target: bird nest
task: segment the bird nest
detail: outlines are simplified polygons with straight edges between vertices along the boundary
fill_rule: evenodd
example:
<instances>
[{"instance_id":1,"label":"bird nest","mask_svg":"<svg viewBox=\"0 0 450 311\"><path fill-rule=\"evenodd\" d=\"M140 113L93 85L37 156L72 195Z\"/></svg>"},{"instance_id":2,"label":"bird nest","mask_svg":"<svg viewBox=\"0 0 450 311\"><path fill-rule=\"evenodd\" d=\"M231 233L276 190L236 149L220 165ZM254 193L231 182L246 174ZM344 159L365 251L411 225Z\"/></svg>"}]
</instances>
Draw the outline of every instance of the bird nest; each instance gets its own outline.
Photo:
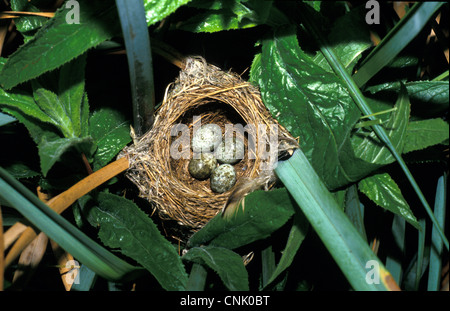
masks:
<instances>
[{"instance_id":1,"label":"bird nest","mask_svg":"<svg viewBox=\"0 0 450 311\"><path fill-rule=\"evenodd\" d=\"M259 90L236 74L225 72L198 57L190 57L185 60L185 67L180 73L178 78L167 87L163 102L156 112L154 124L151 130L137 138L132 130L133 144L124 148L119 157L127 156L130 166L125 175L139 188L140 196L151 202L162 219L171 219L192 230L197 230L202 227L214 216L223 209L229 198L238 188L271 169L274 159L270 152L278 148L278 143L283 140L293 141L292 136L273 118L262 102ZM224 133L231 128L245 131L236 131L237 135L241 135L245 144L245 157L235 166L237 182L233 188L223 193L215 193L210 189L209 180L196 180L188 173L188 165L193 154L189 144L194 131L200 124L205 125L210 123L219 125Z\"/></svg>"}]
</instances>

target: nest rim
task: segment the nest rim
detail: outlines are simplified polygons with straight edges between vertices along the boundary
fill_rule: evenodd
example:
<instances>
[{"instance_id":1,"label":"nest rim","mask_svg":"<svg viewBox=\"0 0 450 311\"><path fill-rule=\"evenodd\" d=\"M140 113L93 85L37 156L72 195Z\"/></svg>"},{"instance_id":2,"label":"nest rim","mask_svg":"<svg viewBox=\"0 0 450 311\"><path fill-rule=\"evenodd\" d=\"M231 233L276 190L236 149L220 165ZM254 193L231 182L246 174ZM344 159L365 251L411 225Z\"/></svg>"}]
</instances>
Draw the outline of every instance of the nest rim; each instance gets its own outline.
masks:
<instances>
[{"instance_id":1,"label":"nest rim","mask_svg":"<svg viewBox=\"0 0 450 311\"><path fill-rule=\"evenodd\" d=\"M183 153L182 159L173 159L170 153L173 140L171 132L175 124L180 124L196 110L212 105L218 105L230 109L230 115L223 118L222 109L201 115L201 124L213 123L221 126L223 132L227 119L242 119L244 128L246 124L264 124L270 133L272 129L271 124L277 125L277 134L280 139L293 139L289 132L274 119L263 103L258 88L245 81L239 76L230 72L225 72L198 57L186 58L186 66L180 73L178 79L167 86L163 102L156 111L153 128L139 138L131 130L133 145L124 148L119 157L127 156L131 165L125 175L139 188L140 196L153 203L161 219L175 220L180 225L196 230L200 229L223 208L229 196L239 186L239 181L255 178L261 173L261 165L264 161L256 154L249 158L248 139L245 137L245 157L235 167L238 181L232 189L220 194L214 193L209 187L208 181L194 183L187 169L188 162L192 154L189 142L189 158ZM188 125L191 138L194 126L193 122ZM246 128L249 132L253 129Z\"/></svg>"}]
</instances>

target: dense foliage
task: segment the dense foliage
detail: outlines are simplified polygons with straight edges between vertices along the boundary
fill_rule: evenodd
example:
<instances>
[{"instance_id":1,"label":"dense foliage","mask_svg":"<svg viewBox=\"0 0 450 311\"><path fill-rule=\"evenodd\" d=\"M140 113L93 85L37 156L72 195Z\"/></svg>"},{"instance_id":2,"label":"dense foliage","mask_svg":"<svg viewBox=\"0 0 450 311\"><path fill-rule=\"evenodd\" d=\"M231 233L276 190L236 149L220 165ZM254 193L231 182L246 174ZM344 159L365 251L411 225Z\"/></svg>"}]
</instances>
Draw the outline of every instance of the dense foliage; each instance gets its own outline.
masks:
<instances>
[{"instance_id":1,"label":"dense foliage","mask_svg":"<svg viewBox=\"0 0 450 311\"><path fill-rule=\"evenodd\" d=\"M380 2L381 24L368 25L366 21L367 10L362 2L211 0L144 0L145 15L153 54L153 74L142 79L153 79L156 104L161 103L167 84L176 78L179 69L166 59L172 48L184 55L202 55L210 62L226 70L237 72L260 88L263 101L274 117L299 139L302 151L340 210L344 211L366 245L371 246L402 289L411 290L440 289L441 266L448 264L448 244L434 225L438 222L444 229L448 148L448 3L421 3L404 7L407 12L400 20L391 3ZM245 209L230 220L217 216L185 243L175 240L165 229L177 224L160 221L148 202L138 198L136 188L120 174L81 198L60 216L54 216L29 196L28 190L53 197L114 160L120 150L131 142L130 127L133 123L133 81L131 85L123 34L118 15L119 2L78 0L80 23L69 24L66 17L72 8L61 5L52 18L35 15L19 15L9 29L0 60L0 161L1 169L0 200L4 233L24 216L53 240L75 238L86 248L72 246L62 247L81 262L81 283L72 285L72 290L107 289L183 289L277 290L350 289L355 283L348 277L353 268L335 264L333 248L321 243L329 237L315 232L331 233L332 221L317 229L288 185L266 192L257 190L245 199ZM44 278L34 277L27 283L11 283L18 265L17 260L3 271L5 288L63 290L54 258L51 250L42 253L37 273L52 276ZM39 12L52 6L54 1L11 0L5 11ZM423 201L433 203L435 218L431 220ZM358 255L359 242L345 249ZM403 158L412 175L398 164L399 157ZM413 175L422 193L411 186ZM29 209L21 209L22 199L30 203ZM379 135L382 130L390 145ZM248 262L241 258L254 258Z\"/></svg>"}]
</instances>

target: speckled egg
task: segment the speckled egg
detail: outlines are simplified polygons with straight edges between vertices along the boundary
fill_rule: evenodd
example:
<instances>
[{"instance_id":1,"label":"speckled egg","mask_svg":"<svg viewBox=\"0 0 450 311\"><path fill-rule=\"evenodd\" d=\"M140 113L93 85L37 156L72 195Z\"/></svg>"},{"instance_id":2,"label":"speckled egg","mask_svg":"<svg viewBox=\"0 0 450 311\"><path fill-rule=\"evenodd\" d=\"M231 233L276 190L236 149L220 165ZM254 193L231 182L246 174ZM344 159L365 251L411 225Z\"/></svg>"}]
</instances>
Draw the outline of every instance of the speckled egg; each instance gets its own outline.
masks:
<instances>
[{"instance_id":1,"label":"speckled egg","mask_svg":"<svg viewBox=\"0 0 450 311\"><path fill-rule=\"evenodd\" d=\"M191 142L192 150L195 152L213 152L217 146L221 143L222 137L222 133L221 129L218 125L214 124L205 124L195 131Z\"/></svg>"},{"instance_id":2,"label":"speckled egg","mask_svg":"<svg viewBox=\"0 0 450 311\"><path fill-rule=\"evenodd\" d=\"M215 168L212 173L210 179L210 186L213 191L217 193L223 193L229 190L233 187L236 182L236 172L233 166L229 164L222 164Z\"/></svg>"},{"instance_id":3,"label":"speckled egg","mask_svg":"<svg viewBox=\"0 0 450 311\"><path fill-rule=\"evenodd\" d=\"M245 147L243 140L239 138L234 137L232 138L228 138L221 142L221 143L217 148L215 152L215 157L219 163L231 164L235 164L244 158Z\"/></svg>"},{"instance_id":4,"label":"speckled egg","mask_svg":"<svg viewBox=\"0 0 450 311\"><path fill-rule=\"evenodd\" d=\"M202 180L208 178L217 165L217 161L212 153L203 153L198 156L191 159L188 166L188 170L192 177Z\"/></svg>"}]
</instances>

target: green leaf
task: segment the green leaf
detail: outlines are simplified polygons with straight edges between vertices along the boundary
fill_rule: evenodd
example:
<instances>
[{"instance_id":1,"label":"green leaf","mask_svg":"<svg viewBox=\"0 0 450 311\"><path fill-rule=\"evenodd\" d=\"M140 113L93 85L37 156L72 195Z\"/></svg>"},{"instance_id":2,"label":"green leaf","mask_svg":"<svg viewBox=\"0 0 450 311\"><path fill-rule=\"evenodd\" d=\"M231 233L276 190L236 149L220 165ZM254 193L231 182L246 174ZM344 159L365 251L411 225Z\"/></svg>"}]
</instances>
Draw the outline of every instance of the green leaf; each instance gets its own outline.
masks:
<instances>
[{"instance_id":1,"label":"green leaf","mask_svg":"<svg viewBox=\"0 0 450 311\"><path fill-rule=\"evenodd\" d=\"M442 271L443 246L443 242L434 226L433 227L431 237L432 244L430 248L430 261L428 281L427 287L428 291L435 291L439 290L440 286L440 282ZM444 228L446 216L447 198L447 174L445 174L439 178L437 185L435 198L434 211L439 224Z\"/></svg>"},{"instance_id":2,"label":"green leaf","mask_svg":"<svg viewBox=\"0 0 450 311\"><path fill-rule=\"evenodd\" d=\"M44 88L36 79L31 82L34 90L33 95L16 88L14 90L7 92L0 88L0 100L3 105L15 110L19 110L24 114L43 122L52 124L58 128L65 137L78 137L87 136L88 128L88 120L89 108L87 100L87 96L84 91L84 79L85 55L83 55L65 65L56 73L58 81L58 84L55 90L56 94L48 89ZM54 77L45 80L46 83L45 87L51 87Z\"/></svg>"},{"instance_id":3,"label":"green leaf","mask_svg":"<svg viewBox=\"0 0 450 311\"><path fill-rule=\"evenodd\" d=\"M62 66L59 72L58 91L58 97L72 123L75 137L79 137L88 136L88 125L89 107L85 90L85 77L86 55L85 53L72 61Z\"/></svg>"},{"instance_id":4,"label":"green leaf","mask_svg":"<svg viewBox=\"0 0 450 311\"><path fill-rule=\"evenodd\" d=\"M347 87L352 98L360 110L368 116L371 122L375 119L372 115L372 112L363 96L361 91L355 81L350 77L341 63L333 51L329 49L326 40L314 21L315 17L312 10L308 10L307 6L300 4L303 9L299 11L301 17L308 30L310 31L319 44L321 50L324 55L336 74L340 77ZM426 199L402 157L400 153L395 147L384 129L381 125L374 124L372 127L374 131L380 139L390 150L397 161L420 200L428 215L439 232L447 249L449 249L449 243L442 229L439 225Z\"/></svg>"},{"instance_id":5,"label":"green leaf","mask_svg":"<svg viewBox=\"0 0 450 311\"><path fill-rule=\"evenodd\" d=\"M420 228L419 224L417 220L403 196L400 189L393 179L386 173L382 173L367 177L358 183L358 189L379 206L396 214L402 216L405 220L418 229Z\"/></svg>"},{"instance_id":6,"label":"green leaf","mask_svg":"<svg viewBox=\"0 0 450 311\"><path fill-rule=\"evenodd\" d=\"M23 34L26 40L32 39L28 34L33 31L38 29L44 25L48 20L48 18L40 16L26 16L26 15L15 19L14 22L17 30ZM11 10L14 11L37 12L41 12L36 6L32 4L27 0L12 0L11 3Z\"/></svg>"},{"instance_id":7,"label":"green leaf","mask_svg":"<svg viewBox=\"0 0 450 311\"><path fill-rule=\"evenodd\" d=\"M132 202L122 197L113 194L101 192L98 196L99 206L90 211L96 219L99 230L99 236L103 243L109 247L114 248L119 248L122 253L135 260L150 272L158 281L165 290L181 290L185 289L187 281L187 275L180 258L174 246L162 236L156 226L151 219Z\"/></svg>"},{"instance_id":8,"label":"green leaf","mask_svg":"<svg viewBox=\"0 0 450 311\"><path fill-rule=\"evenodd\" d=\"M149 26L161 20L169 15L185 4L192 0L144 0L144 5L146 13L146 19Z\"/></svg>"},{"instance_id":9,"label":"green leaf","mask_svg":"<svg viewBox=\"0 0 450 311\"><path fill-rule=\"evenodd\" d=\"M297 212L294 216L294 222L291 228L286 245L283 251L282 250L282 255L273 273L268 280L267 284L271 284L274 280L290 266L302 243L306 236L307 232L309 228L309 224L307 220L303 214Z\"/></svg>"},{"instance_id":10,"label":"green leaf","mask_svg":"<svg viewBox=\"0 0 450 311\"><path fill-rule=\"evenodd\" d=\"M327 37L331 47L339 58L344 66L348 71L351 74L356 63L360 58L362 53L373 45L370 39L370 35L368 26L365 20L366 9L362 6L359 7L354 9L350 12L340 17L331 28L330 32ZM334 72L321 52L317 52L313 60L318 65L329 72Z\"/></svg>"},{"instance_id":11,"label":"green leaf","mask_svg":"<svg viewBox=\"0 0 450 311\"><path fill-rule=\"evenodd\" d=\"M395 160L389 148L384 144L380 140L375 132L371 131L368 132L363 129L360 129L353 134L351 141L357 157L369 163L384 165L394 162ZM402 150L405 142L406 131L409 119L410 111L410 103L405 89L403 89L398 98L394 107L396 110L392 112L390 118L383 126L394 147L398 150Z\"/></svg>"},{"instance_id":12,"label":"green leaf","mask_svg":"<svg viewBox=\"0 0 450 311\"><path fill-rule=\"evenodd\" d=\"M187 292L188 291L203 291L205 288L206 280L208 273L206 269L203 265L196 263L194 263L191 269L186 287Z\"/></svg>"},{"instance_id":13,"label":"green leaf","mask_svg":"<svg viewBox=\"0 0 450 311\"><path fill-rule=\"evenodd\" d=\"M177 25L177 28L188 31L195 32L215 32L236 29L243 29L257 26L266 22L272 7L272 1L264 1L264 2L252 0L243 1L241 0L233 0L229 1L215 1L209 4L205 5L205 3L197 1L192 2L189 6L208 9L197 14L193 17Z\"/></svg>"},{"instance_id":14,"label":"green leaf","mask_svg":"<svg viewBox=\"0 0 450 311\"><path fill-rule=\"evenodd\" d=\"M34 142L39 146L42 142L46 142L54 140L61 138L58 130L53 126L49 124L41 122L37 119L30 116L20 110L15 109L12 107L6 107L1 110L15 117L20 123L24 124Z\"/></svg>"},{"instance_id":15,"label":"green leaf","mask_svg":"<svg viewBox=\"0 0 450 311\"><path fill-rule=\"evenodd\" d=\"M27 165L27 164L20 161L21 162L11 163L13 164L3 166L3 168L15 178L19 179L26 178L35 177L40 175L39 172L35 171Z\"/></svg>"},{"instance_id":16,"label":"green leaf","mask_svg":"<svg viewBox=\"0 0 450 311\"><path fill-rule=\"evenodd\" d=\"M137 136L141 136L152 128L154 120L155 96L151 47L147 24L145 18L145 9L142 1L136 1L116 0L116 4L122 29L122 32L126 48L131 88L133 117L133 127Z\"/></svg>"},{"instance_id":17,"label":"green leaf","mask_svg":"<svg viewBox=\"0 0 450 311\"><path fill-rule=\"evenodd\" d=\"M8 107L14 110L18 109L22 111L27 115L35 118L43 122L52 123L52 119L40 109L36 104L34 100L32 95L24 91L19 90L12 92L6 92L4 89L0 88L0 107Z\"/></svg>"},{"instance_id":18,"label":"green leaf","mask_svg":"<svg viewBox=\"0 0 450 311\"><path fill-rule=\"evenodd\" d=\"M424 149L431 146L438 144L448 143L449 135L449 124L443 120L439 118L433 119L418 121L413 121L408 124L405 140L404 146L403 153Z\"/></svg>"},{"instance_id":19,"label":"green leaf","mask_svg":"<svg viewBox=\"0 0 450 311\"><path fill-rule=\"evenodd\" d=\"M81 138L74 137L70 138L60 138L55 140L43 142L39 146L39 154L41 162L41 170L44 176L46 176L48 172L53 166L56 162L60 161L63 155L69 150L73 148L80 153L84 153L88 156L92 153L93 145L93 141L91 137L87 137Z\"/></svg>"},{"instance_id":20,"label":"green leaf","mask_svg":"<svg viewBox=\"0 0 450 311\"><path fill-rule=\"evenodd\" d=\"M93 138L97 146L97 150L94 156L94 170L97 170L105 165L121 150L131 141L130 132L130 124L119 111L108 108L102 108L102 109L95 111L92 115L89 122L90 134Z\"/></svg>"},{"instance_id":21,"label":"green leaf","mask_svg":"<svg viewBox=\"0 0 450 311\"><path fill-rule=\"evenodd\" d=\"M412 82L408 82L404 84L407 90L413 110L418 115L422 116L435 115L447 111L449 107L449 81L414 81ZM369 87L365 90L373 95L373 96L385 98L391 98L399 95L401 88L401 82L396 82L392 83L391 82Z\"/></svg>"},{"instance_id":22,"label":"green leaf","mask_svg":"<svg viewBox=\"0 0 450 311\"><path fill-rule=\"evenodd\" d=\"M225 219L220 213L212 219L200 230L193 235L188 242L188 246L192 247L205 244L209 242L209 246L215 246L233 249L267 237L277 229L284 225L294 212L294 204L286 189L282 188L267 192L263 191L256 191L245 197L244 205L238 208L236 214L229 219Z\"/></svg>"},{"instance_id":23,"label":"green leaf","mask_svg":"<svg viewBox=\"0 0 450 311\"><path fill-rule=\"evenodd\" d=\"M324 70L299 48L294 28L286 30L279 29L272 38L263 41L261 61L254 60L253 66L260 64L260 69L252 68L253 80L259 84L263 101L274 117L295 137L299 137L301 147L318 173L330 189L338 187L357 180L354 176L349 176L346 171L355 167L355 161L349 156L352 152L351 147L348 140L352 129L359 117L360 113L342 82L336 75Z\"/></svg>"},{"instance_id":24,"label":"green leaf","mask_svg":"<svg viewBox=\"0 0 450 311\"><path fill-rule=\"evenodd\" d=\"M245 291L249 290L248 278L248 274L243 263L243 259L236 253L226 248L209 246L193 247L182 257L183 259L208 266L217 273L227 288L233 291Z\"/></svg>"},{"instance_id":25,"label":"green leaf","mask_svg":"<svg viewBox=\"0 0 450 311\"><path fill-rule=\"evenodd\" d=\"M367 82L379 71L397 56L419 33L427 23L432 16L444 3L442 2L425 2L423 3L416 3L407 13L383 39L377 46L364 60L361 66L354 76L354 80L358 86L362 86Z\"/></svg>"},{"instance_id":26,"label":"green leaf","mask_svg":"<svg viewBox=\"0 0 450 311\"><path fill-rule=\"evenodd\" d=\"M71 120L67 110L61 102L56 94L50 91L43 88L38 88L33 91L34 98L36 103L42 111L50 117L51 123L55 125L61 132L65 137L70 138L75 137L72 120Z\"/></svg>"},{"instance_id":27,"label":"green leaf","mask_svg":"<svg viewBox=\"0 0 450 311\"><path fill-rule=\"evenodd\" d=\"M9 175L4 169L0 168L0 198L4 200L22 214L30 223L43 232L65 250L74 256L76 260L86 265L97 274L109 280L125 280L134 276L140 269L127 263L110 252L95 242L60 215L52 210L23 185Z\"/></svg>"},{"instance_id":28,"label":"green leaf","mask_svg":"<svg viewBox=\"0 0 450 311\"><path fill-rule=\"evenodd\" d=\"M280 162L275 169L277 175L293 197L313 228L316 232L353 288L357 290L388 290L388 286L384 281L388 274L383 265L370 248L336 202L333 195L329 192L301 150L297 149L288 160ZM367 270L368 264L380 268L374 273L379 273L380 283L367 281L371 270Z\"/></svg>"},{"instance_id":29,"label":"green leaf","mask_svg":"<svg viewBox=\"0 0 450 311\"><path fill-rule=\"evenodd\" d=\"M357 190L356 185L353 185L348 188L345 198L345 212L347 216L366 242L367 242L367 236L364 224L364 207L360 202Z\"/></svg>"},{"instance_id":30,"label":"green leaf","mask_svg":"<svg viewBox=\"0 0 450 311\"><path fill-rule=\"evenodd\" d=\"M36 34L33 39L28 41L9 57L0 74L0 85L6 89L10 89L19 84L37 77L44 73L55 69L104 41L109 39L120 32L120 25L117 21L117 15L116 8L113 1L93 0L79 0L80 18L80 24L73 23L69 24L66 20L66 15L71 13L71 8L66 9L64 5L56 12L55 16L44 25Z\"/></svg>"}]
</instances>

